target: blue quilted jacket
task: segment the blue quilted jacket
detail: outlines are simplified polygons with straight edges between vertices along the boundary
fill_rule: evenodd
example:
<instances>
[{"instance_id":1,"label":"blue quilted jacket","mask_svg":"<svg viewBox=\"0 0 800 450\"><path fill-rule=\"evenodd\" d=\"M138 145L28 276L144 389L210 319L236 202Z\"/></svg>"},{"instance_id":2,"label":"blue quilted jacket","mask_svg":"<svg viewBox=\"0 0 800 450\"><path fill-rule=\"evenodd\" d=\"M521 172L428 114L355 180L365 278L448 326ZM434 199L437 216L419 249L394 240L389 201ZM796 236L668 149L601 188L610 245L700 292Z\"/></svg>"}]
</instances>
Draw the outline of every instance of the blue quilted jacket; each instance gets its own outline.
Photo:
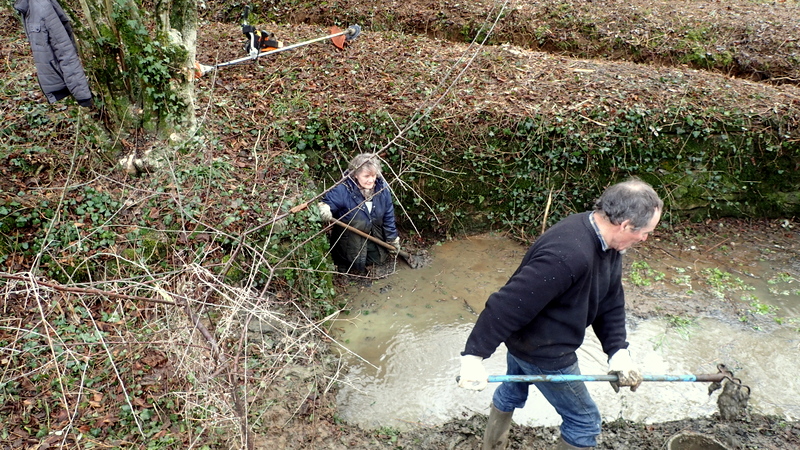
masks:
<instances>
[{"instance_id":1,"label":"blue quilted jacket","mask_svg":"<svg viewBox=\"0 0 800 450\"><path fill-rule=\"evenodd\" d=\"M371 212L367 208L364 197L353 179L349 177L323 196L323 201L330 206L333 217L349 225L386 242L391 241L398 237L391 194L384 179L378 178L374 187L373 204ZM334 262L340 266L355 267L362 270L367 263L367 249L377 250L383 259L385 250L355 233L349 232L338 226L334 226L331 236Z\"/></svg>"},{"instance_id":2,"label":"blue quilted jacket","mask_svg":"<svg viewBox=\"0 0 800 450\"><path fill-rule=\"evenodd\" d=\"M32 48L39 83L49 103L55 103L71 94L81 106L92 106L92 95L77 49L71 25L67 16L56 0L17 0L13 6L22 16L26 33Z\"/></svg>"}]
</instances>

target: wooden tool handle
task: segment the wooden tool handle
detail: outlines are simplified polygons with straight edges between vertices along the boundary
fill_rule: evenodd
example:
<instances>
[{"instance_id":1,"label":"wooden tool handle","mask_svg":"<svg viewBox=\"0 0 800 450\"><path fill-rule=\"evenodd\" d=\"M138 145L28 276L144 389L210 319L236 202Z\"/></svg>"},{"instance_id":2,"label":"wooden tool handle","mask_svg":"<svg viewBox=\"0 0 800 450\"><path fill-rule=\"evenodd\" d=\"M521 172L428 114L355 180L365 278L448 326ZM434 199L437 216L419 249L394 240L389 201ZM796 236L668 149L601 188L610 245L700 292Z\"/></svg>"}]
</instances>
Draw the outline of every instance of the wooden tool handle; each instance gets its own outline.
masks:
<instances>
[{"instance_id":1,"label":"wooden tool handle","mask_svg":"<svg viewBox=\"0 0 800 450\"><path fill-rule=\"evenodd\" d=\"M394 246L386 242L368 234L339 220L333 217L332 221L337 224L348 230L353 232L386 248L393 251L397 250Z\"/></svg>"}]
</instances>

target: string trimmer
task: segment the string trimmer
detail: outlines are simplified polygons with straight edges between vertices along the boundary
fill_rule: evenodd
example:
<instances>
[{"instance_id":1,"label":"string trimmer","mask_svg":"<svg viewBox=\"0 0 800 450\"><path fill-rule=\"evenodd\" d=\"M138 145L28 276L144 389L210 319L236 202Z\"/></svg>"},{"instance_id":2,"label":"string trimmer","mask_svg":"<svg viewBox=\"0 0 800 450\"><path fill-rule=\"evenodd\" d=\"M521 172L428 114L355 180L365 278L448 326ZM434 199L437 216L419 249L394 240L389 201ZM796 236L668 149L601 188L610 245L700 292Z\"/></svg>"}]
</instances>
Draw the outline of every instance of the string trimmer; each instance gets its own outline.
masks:
<instances>
[{"instance_id":1,"label":"string trimmer","mask_svg":"<svg viewBox=\"0 0 800 450\"><path fill-rule=\"evenodd\" d=\"M248 54L247 56L209 66L195 62L196 77L198 78L207 73L222 67L238 64L292 49L330 39L337 48L344 49L345 43L351 42L360 35L361 29L360 25L352 25L343 30L335 26L330 28L331 34L290 45L286 45L276 39L273 33L258 29L246 22L250 11L250 6L245 6L242 18L242 32L247 38L243 48Z\"/></svg>"}]
</instances>

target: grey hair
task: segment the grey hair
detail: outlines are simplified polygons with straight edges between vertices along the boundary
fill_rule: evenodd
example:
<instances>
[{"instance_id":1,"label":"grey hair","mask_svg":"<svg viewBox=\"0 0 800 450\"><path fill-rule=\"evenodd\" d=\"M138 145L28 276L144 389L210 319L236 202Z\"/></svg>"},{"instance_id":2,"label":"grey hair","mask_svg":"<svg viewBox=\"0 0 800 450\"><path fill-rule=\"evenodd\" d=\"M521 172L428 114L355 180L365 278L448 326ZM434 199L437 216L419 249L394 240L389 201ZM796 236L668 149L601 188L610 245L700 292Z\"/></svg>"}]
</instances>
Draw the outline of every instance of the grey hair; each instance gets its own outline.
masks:
<instances>
[{"instance_id":1,"label":"grey hair","mask_svg":"<svg viewBox=\"0 0 800 450\"><path fill-rule=\"evenodd\" d=\"M377 177L381 177L381 164L376 154L372 153L363 153L354 157L349 164L348 168L351 176L354 177L360 173L366 171L374 172Z\"/></svg>"},{"instance_id":2,"label":"grey hair","mask_svg":"<svg viewBox=\"0 0 800 450\"><path fill-rule=\"evenodd\" d=\"M629 219L633 229L640 229L648 224L657 210L663 210L663 202L652 187L647 183L635 178L608 187L596 201L593 209L600 212L613 224L618 225Z\"/></svg>"}]
</instances>

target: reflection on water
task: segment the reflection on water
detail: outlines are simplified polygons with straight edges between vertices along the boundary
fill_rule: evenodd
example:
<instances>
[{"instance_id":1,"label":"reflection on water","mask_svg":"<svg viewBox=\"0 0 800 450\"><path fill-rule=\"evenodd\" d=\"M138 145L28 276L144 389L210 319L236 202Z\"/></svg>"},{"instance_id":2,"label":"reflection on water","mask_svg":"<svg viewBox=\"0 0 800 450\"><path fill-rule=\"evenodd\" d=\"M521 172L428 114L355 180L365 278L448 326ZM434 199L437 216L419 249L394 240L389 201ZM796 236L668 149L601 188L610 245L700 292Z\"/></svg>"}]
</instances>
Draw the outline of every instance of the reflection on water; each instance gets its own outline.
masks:
<instances>
[{"instance_id":1,"label":"reflection on water","mask_svg":"<svg viewBox=\"0 0 800 450\"><path fill-rule=\"evenodd\" d=\"M520 261L526 248L501 237L485 235L446 243L430 250L435 260L430 267L415 270L405 269L370 286L348 293L353 314L338 321L335 329L338 341L367 362L348 356L349 370L338 398L340 416L347 421L369 428L388 426L404 428L418 424L439 424L474 412L487 413L494 385L479 393L457 388L455 380L459 367L459 354L487 297L505 283ZM658 319L629 323L629 339L634 357L646 374L685 374L716 373L716 363L725 363L753 390L750 406L757 412L781 415L791 419L800 418L800 406L794 394L800 387L795 374L800 371L800 336L793 326L775 327L770 331L756 331L736 323L728 324L718 320L704 319L687 326L676 328L674 322ZM709 415L716 411L716 395L707 396L708 383L675 382L667 383L647 382L635 393L624 391L616 395L608 383L587 383L606 420L621 418L648 423ZM556 425L561 420L536 390L532 389L526 408L516 411L514 421L528 425ZM606 357L589 329L587 339L578 352L582 373L601 374L606 372ZM506 350L502 347L485 363L490 374L504 374ZM798 303L796 294L778 296L783 307L796 310ZM766 282L758 294L761 300L778 295Z\"/></svg>"}]
</instances>

